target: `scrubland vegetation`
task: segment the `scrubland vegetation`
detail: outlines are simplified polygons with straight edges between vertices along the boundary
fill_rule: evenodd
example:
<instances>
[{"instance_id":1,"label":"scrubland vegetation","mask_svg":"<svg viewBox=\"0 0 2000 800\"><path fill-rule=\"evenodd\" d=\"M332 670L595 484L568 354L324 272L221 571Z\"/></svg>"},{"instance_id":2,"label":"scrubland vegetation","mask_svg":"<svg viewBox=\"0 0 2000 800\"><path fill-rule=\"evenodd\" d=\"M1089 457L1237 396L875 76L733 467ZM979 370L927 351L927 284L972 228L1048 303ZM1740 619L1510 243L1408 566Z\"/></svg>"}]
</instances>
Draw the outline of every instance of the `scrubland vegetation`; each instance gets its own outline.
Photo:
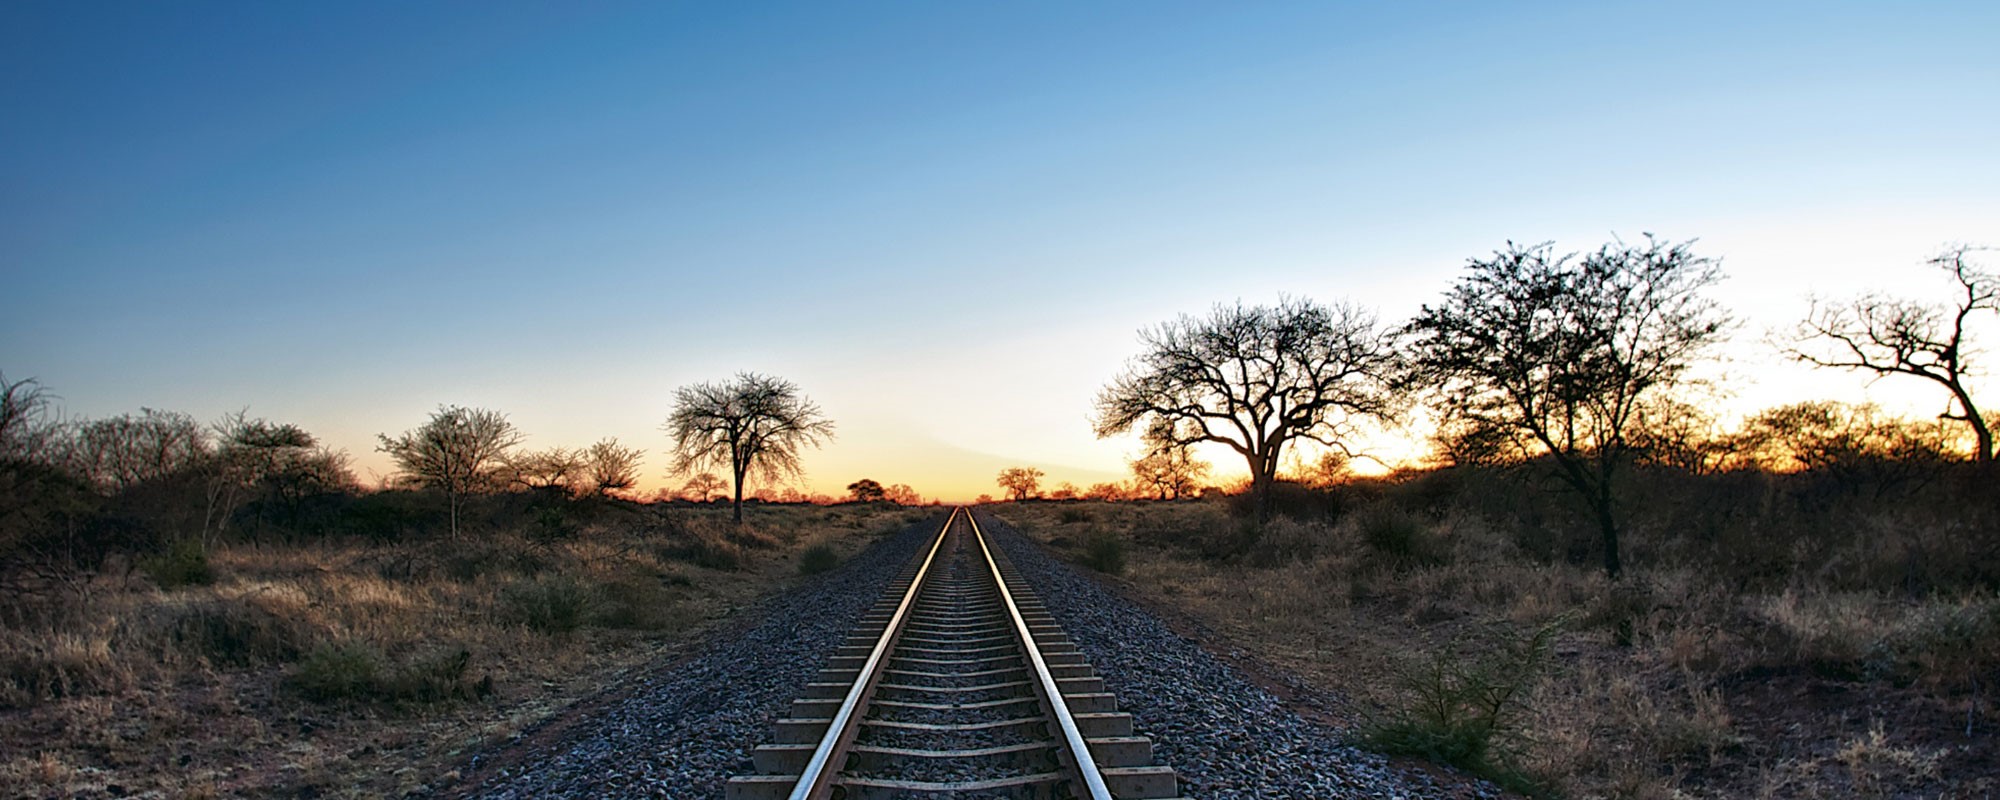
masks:
<instances>
[{"instance_id":1,"label":"scrubland vegetation","mask_svg":"<svg viewBox=\"0 0 2000 800\"><path fill-rule=\"evenodd\" d=\"M1278 483L1273 520L1259 527L1246 497L1153 503L1022 503L997 511L1081 564L1111 575L1130 593L1351 701L1345 711L1366 746L1456 763L1530 794L1572 797L1982 797L2000 786L2000 703L2000 500L1990 472L1975 464L1903 461L1877 450L1795 473L1746 468L1695 474L1662 464L1640 467L1625 479L1628 573L1610 581L1596 562L1596 524L1538 464L1449 467L1321 486Z\"/></svg>"},{"instance_id":2,"label":"scrubland vegetation","mask_svg":"<svg viewBox=\"0 0 2000 800\"><path fill-rule=\"evenodd\" d=\"M739 524L726 504L636 503L618 496L619 470L602 470L606 456L629 472L636 453L608 442L578 452L499 449L450 479L363 493L334 454L296 427L234 417L206 427L181 414L152 411L107 420L58 423L46 417L33 383L9 383L6 451L0 478L0 796L395 796L441 783L470 750L502 740L661 662L759 597L821 572L922 512L883 503L832 506L751 504ZM428 425L395 440L421 452L426 436L480 422L490 433L506 424L498 415L447 408Z\"/></svg>"}]
</instances>

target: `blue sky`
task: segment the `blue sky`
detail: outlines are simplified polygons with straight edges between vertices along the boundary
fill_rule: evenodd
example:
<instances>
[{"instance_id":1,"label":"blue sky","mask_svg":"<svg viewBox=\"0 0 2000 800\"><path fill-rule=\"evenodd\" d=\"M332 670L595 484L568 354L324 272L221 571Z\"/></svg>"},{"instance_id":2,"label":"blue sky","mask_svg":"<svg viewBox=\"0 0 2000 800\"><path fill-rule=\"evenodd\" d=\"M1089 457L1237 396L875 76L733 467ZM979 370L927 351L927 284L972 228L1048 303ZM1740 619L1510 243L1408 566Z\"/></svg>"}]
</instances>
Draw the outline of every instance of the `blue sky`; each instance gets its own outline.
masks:
<instances>
[{"instance_id":1,"label":"blue sky","mask_svg":"<svg viewBox=\"0 0 2000 800\"><path fill-rule=\"evenodd\" d=\"M1944 297L1920 262L1950 241L2000 245L2000 8L1990 4L1215 4L103 3L10 2L0 15L0 261L9 289L0 328L0 371L43 380L73 416L103 416L152 405L211 417L236 409L301 424L380 471L373 435L412 427L441 402L506 410L538 447L613 436L653 451L649 472L657 482L671 389L749 368L793 378L841 424L841 439L807 462L814 485L829 491L863 475L960 499L988 489L998 467L1031 462L1078 484L1115 477L1133 444L1090 437L1089 399L1134 350L1136 328L1224 301L1270 302L1281 292L1360 302L1397 321L1447 287L1462 263L1514 239L1587 250L1615 235L1693 238L1733 276L1717 294L1746 324L1727 371L1741 406L1821 395L1935 410L1925 391L1766 364L1761 334L1798 316L1808 290L1837 296L1875 288Z\"/></svg>"}]
</instances>

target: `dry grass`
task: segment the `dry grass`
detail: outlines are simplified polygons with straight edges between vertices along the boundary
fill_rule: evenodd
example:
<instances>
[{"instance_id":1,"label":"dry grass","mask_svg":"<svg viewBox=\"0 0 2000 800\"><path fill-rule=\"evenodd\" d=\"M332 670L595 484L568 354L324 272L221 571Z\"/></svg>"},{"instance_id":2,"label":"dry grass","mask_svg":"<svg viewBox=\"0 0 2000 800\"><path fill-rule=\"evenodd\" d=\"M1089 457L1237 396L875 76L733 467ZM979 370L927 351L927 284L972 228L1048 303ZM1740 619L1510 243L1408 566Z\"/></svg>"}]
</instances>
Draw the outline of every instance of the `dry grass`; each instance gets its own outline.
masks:
<instances>
[{"instance_id":1,"label":"dry grass","mask_svg":"<svg viewBox=\"0 0 2000 800\"><path fill-rule=\"evenodd\" d=\"M509 736L672 652L763 596L800 580L800 555L809 548L842 559L925 511L852 507L759 507L744 527L731 524L721 509L629 507L579 525L567 538L537 541L530 530L493 532L461 543L240 545L209 552L213 582L162 590L140 570L110 570L71 593L7 608L14 621L0 629L0 796L152 793L173 797L389 796L437 785L468 750Z\"/></svg>"},{"instance_id":2,"label":"dry grass","mask_svg":"<svg viewBox=\"0 0 2000 800\"><path fill-rule=\"evenodd\" d=\"M1235 645L1355 702L1352 722L1361 728L1429 700L1407 678L1414 673L1471 669L1494 642L1518 642L1542 625L1563 626L1543 669L1522 671L1523 710L1511 732L1514 752L1488 774L1518 773L1528 793L1575 797L1695 797L1976 796L1993 788L1993 729L2000 720L1990 689L2000 674L2000 598L1990 591L1930 592L1830 588L1810 575L1750 587L1694 560L1648 563L1614 586L1589 566L1535 557L1518 545L1523 533L1455 506L1418 514L1387 507L1362 507L1328 521L1273 520L1259 536L1248 537L1216 503L1018 504L999 509L1003 517L1082 564L1090 558L1084 544L1111 535L1127 545L1123 589L1153 607L1181 613ZM1632 646L1614 644L1621 625L1632 630Z\"/></svg>"}]
</instances>

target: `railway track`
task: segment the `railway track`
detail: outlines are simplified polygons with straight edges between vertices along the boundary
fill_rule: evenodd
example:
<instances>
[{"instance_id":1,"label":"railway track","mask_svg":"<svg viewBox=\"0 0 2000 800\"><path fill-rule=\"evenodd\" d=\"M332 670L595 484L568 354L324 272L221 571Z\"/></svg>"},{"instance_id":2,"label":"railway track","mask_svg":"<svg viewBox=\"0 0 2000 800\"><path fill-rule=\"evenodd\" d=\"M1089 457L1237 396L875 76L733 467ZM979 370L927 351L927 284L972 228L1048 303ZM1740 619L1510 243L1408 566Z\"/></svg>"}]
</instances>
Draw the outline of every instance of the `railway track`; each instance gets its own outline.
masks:
<instances>
[{"instance_id":1,"label":"railway track","mask_svg":"<svg viewBox=\"0 0 2000 800\"><path fill-rule=\"evenodd\" d=\"M725 795L731 800L925 798L1170 798L1179 790L1172 769L1153 765L1150 739L1133 735L1130 716L1116 711L1116 700L1001 553L988 544L969 510L955 508L938 533L839 647L785 719L776 721L774 742L755 749L755 774L732 777Z\"/></svg>"}]
</instances>

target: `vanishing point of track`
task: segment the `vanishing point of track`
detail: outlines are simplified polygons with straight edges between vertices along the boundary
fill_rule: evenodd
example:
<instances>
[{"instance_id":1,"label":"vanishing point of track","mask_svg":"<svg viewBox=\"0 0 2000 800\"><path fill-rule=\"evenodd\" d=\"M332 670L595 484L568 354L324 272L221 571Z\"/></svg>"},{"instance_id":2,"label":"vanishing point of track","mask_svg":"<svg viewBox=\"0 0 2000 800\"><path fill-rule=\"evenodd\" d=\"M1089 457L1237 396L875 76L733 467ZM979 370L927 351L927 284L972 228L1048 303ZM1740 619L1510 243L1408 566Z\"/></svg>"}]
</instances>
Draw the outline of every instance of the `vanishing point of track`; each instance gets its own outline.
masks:
<instances>
[{"instance_id":1,"label":"vanishing point of track","mask_svg":"<svg viewBox=\"0 0 2000 800\"><path fill-rule=\"evenodd\" d=\"M990 546L969 509L955 509L921 553L860 622L784 719L776 721L775 742L756 748L756 774L732 778L726 794L729 800L927 798L1171 798L1178 793L1173 770L1152 765L1151 740L1133 735L1130 716L1116 711L1116 700L1001 553Z\"/></svg>"}]
</instances>

